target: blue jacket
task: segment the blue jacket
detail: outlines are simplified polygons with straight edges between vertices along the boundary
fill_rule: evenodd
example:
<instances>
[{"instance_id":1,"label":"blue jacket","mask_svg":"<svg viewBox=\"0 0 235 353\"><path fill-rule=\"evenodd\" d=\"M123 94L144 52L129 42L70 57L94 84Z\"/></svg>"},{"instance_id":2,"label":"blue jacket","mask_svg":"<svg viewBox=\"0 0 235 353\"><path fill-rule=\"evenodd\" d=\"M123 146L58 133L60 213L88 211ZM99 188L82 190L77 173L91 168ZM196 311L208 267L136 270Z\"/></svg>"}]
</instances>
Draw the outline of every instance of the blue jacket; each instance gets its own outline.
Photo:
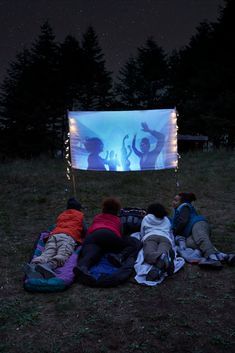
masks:
<instances>
[{"instance_id":1,"label":"blue jacket","mask_svg":"<svg viewBox=\"0 0 235 353\"><path fill-rule=\"evenodd\" d=\"M189 203L186 202L182 204L176 209L175 210L174 215L172 221L172 225L173 233L176 237L176 235L180 235L185 237L189 237L191 235L193 226L196 223L200 221L206 221L206 218L203 216L198 215L195 209L192 205L193 204ZM179 221L180 213L183 207L188 207L190 211L189 219L184 228L181 234L176 234L175 231L178 225L179 225Z\"/></svg>"}]
</instances>

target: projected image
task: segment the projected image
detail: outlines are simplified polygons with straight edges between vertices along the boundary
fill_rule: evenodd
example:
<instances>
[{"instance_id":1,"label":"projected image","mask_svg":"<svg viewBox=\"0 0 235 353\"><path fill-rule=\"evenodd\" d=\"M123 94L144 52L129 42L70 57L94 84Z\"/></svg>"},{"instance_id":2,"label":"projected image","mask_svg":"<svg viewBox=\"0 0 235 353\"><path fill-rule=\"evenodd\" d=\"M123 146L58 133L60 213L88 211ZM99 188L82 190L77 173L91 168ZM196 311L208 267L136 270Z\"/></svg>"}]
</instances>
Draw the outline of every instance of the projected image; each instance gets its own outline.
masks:
<instances>
[{"instance_id":1,"label":"projected image","mask_svg":"<svg viewBox=\"0 0 235 353\"><path fill-rule=\"evenodd\" d=\"M69 118L70 138L72 167L78 169L104 171L135 171L173 168L177 166L177 142L176 119L175 111L171 109L165 110L126 111L116 112L69 112Z\"/></svg>"}]
</instances>

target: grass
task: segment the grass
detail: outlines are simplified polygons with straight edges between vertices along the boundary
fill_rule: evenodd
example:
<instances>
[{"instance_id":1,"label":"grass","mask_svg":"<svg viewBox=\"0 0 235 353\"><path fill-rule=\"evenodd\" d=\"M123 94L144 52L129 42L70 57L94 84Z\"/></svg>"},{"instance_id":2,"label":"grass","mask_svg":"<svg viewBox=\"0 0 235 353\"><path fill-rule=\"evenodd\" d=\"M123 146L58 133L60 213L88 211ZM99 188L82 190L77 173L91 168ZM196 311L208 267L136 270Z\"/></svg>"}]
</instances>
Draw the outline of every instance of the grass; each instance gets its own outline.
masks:
<instances>
[{"instance_id":1,"label":"grass","mask_svg":"<svg viewBox=\"0 0 235 353\"><path fill-rule=\"evenodd\" d=\"M0 189L0 232L1 236L0 249L0 264L1 268L0 287L0 351L8 353L32 353L40 351L47 353L71 353L75 352L88 353L104 352L136 353L177 352L204 353L233 352L235 347L234 292L234 267L224 267L222 271L214 272L200 270L197 266L186 265L180 272L163 282L160 286L152 288L139 286L132 279L119 287L111 288L90 288L76 283L64 293L34 294L24 292L21 267L30 257L34 242L39 233L55 222L56 216L64 209L67 198L74 194L73 185L66 178L64 161L42 159L28 161L20 160L2 163L0 167L1 182ZM178 177L180 186L176 188L176 177L173 170L137 173L101 173L82 171L75 171L76 195L84 206L88 224L100 209L100 203L104 196L114 195L120 197L123 205L143 207L156 200L163 203L170 212L172 198L177 190L194 191L198 198L196 205L198 210L208 218L212 226L212 238L215 245L223 251L235 251L235 222L234 213L235 185L235 157L233 152L218 151L183 155L180 161Z\"/></svg>"}]
</instances>

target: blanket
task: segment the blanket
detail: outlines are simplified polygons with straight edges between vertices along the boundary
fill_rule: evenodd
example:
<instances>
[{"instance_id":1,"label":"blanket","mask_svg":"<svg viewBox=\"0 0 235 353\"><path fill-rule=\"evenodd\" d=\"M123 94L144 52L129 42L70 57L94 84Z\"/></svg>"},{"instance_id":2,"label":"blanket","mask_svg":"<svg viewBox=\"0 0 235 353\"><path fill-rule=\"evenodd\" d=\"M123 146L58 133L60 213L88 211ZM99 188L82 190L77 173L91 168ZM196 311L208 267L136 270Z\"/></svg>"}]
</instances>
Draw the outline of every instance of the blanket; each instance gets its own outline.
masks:
<instances>
[{"instance_id":1,"label":"blanket","mask_svg":"<svg viewBox=\"0 0 235 353\"><path fill-rule=\"evenodd\" d=\"M152 266L144 261L144 257L143 250L142 248L139 252L134 268L136 273L135 280L140 284L150 286L154 286L158 285L163 282L163 280L168 276L165 272L158 281L148 281L146 280L146 276L150 270L151 270ZM178 272L184 265L185 264L185 260L181 257L177 257L176 252L176 248L174 245L173 249L175 252L174 267L175 265L174 273ZM131 235L132 236L138 239L140 239L140 232L139 234L138 232Z\"/></svg>"}]
</instances>

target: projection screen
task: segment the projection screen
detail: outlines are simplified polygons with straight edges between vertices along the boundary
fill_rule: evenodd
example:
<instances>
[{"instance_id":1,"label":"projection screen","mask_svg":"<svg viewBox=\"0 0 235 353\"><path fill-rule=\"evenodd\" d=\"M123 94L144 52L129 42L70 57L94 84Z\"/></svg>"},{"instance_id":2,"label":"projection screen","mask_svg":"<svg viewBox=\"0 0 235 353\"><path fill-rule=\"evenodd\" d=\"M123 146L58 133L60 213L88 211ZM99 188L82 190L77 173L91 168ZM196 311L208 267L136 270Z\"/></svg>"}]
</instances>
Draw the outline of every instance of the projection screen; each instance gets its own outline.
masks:
<instances>
[{"instance_id":1,"label":"projection screen","mask_svg":"<svg viewBox=\"0 0 235 353\"><path fill-rule=\"evenodd\" d=\"M72 168L84 170L107 171L131 171L154 170L173 168L177 167L178 160L177 155L177 119L175 109L162 109L159 110L119 111L71 111L68 113L70 137L70 148Z\"/></svg>"}]
</instances>

